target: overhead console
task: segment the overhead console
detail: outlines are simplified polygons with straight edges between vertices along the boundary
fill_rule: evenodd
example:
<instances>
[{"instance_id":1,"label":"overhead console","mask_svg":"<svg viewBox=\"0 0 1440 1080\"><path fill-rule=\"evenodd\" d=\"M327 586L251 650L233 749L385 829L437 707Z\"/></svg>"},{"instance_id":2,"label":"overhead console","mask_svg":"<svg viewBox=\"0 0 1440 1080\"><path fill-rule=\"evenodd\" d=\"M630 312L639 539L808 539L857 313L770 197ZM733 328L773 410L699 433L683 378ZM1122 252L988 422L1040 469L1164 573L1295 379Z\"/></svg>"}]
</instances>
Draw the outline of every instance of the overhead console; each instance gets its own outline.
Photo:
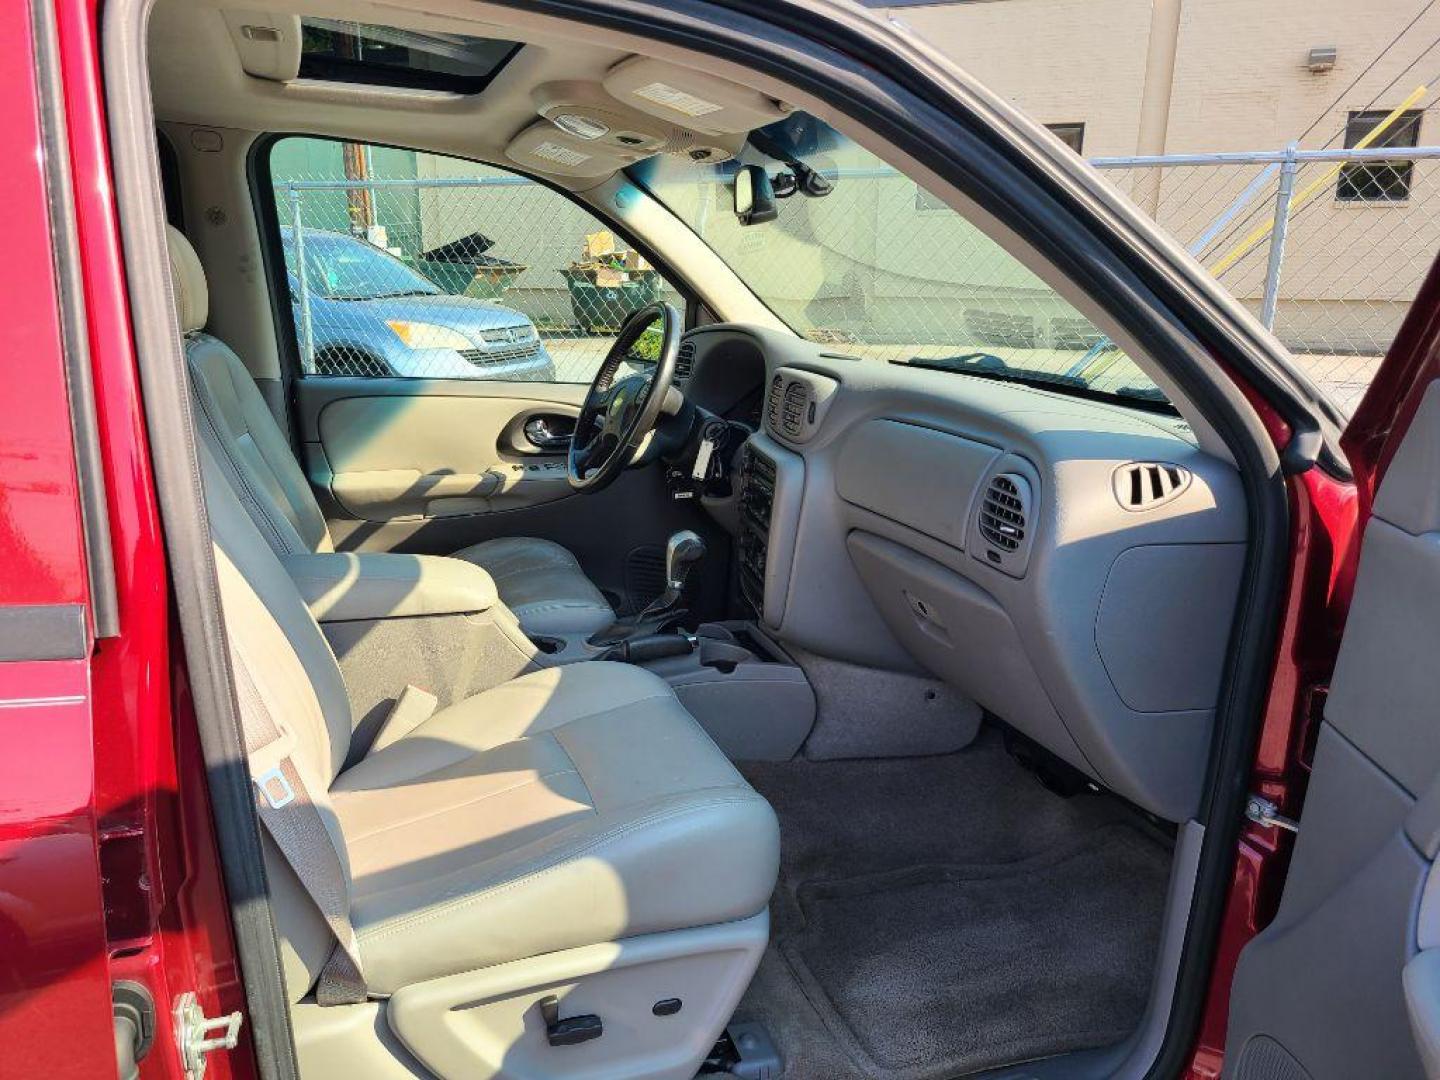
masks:
<instances>
[{"instance_id":1,"label":"overhead console","mask_svg":"<svg viewBox=\"0 0 1440 1080\"><path fill-rule=\"evenodd\" d=\"M540 120L518 133L505 150L511 161L533 170L580 178L605 176L658 153L679 154L701 163L723 162L738 154L749 131L784 117L787 109L755 90L710 75L638 55L615 65L600 82L578 80L546 83L531 94Z\"/></svg>"}]
</instances>

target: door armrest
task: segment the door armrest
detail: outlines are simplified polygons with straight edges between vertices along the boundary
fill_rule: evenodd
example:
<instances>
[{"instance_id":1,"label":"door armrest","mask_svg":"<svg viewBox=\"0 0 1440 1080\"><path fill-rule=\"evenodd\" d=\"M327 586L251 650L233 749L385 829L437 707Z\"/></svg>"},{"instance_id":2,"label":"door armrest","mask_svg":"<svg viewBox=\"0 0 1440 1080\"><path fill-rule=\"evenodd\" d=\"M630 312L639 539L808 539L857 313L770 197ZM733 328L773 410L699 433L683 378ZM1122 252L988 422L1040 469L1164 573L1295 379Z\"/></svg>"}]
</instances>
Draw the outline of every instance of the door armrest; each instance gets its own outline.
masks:
<instances>
[{"instance_id":1,"label":"door armrest","mask_svg":"<svg viewBox=\"0 0 1440 1080\"><path fill-rule=\"evenodd\" d=\"M477 565L453 557L383 553L307 553L282 556L282 560L314 617L321 623L481 612L498 605L498 594L492 577Z\"/></svg>"}]
</instances>

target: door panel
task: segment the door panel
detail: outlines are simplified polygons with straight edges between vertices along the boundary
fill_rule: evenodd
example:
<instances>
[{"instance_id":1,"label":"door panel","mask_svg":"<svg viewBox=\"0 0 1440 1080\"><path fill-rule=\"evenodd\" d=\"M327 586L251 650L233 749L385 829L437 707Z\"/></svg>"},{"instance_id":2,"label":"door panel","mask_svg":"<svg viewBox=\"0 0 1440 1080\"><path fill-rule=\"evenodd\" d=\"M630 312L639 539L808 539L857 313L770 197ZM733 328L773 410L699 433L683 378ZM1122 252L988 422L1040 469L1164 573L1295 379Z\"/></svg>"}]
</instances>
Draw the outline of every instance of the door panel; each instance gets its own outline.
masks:
<instances>
[{"instance_id":1,"label":"door panel","mask_svg":"<svg viewBox=\"0 0 1440 1080\"><path fill-rule=\"evenodd\" d=\"M533 417L575 417L579 408L567 401L543 400L525 392L509 397L460 395L444 388L428 394L366 391L366 396L344 397L327 402L316 416L316 438L309 454L310 475L319 487L327 484L337 503L350 515L373 523L408 517L444 517L514 510L570 496L563 456L526 445L522 426Z\"/></svg>"},{"instance_id":2,"label":"door panel","mask_svg":"<svg viewBox=\"0 0 1440 1080\"><path fill-rule=\"evenodd\" d=\"M1416 1037L1427 1040L1440 1030L1440 1016L1428 1013L1438 999L1429 989L1434 963L1425 959L1412 971L1410 1007L1423 1010L1414 1033L1408 1021L1404 970L1424 948L1440 947L1440 936L1423 929L1422 901L1440 840L1440 722L1440 485L1440 386L1432 382L1376 494L1373 516L1366 528L1352 605L1334 674L1291 866L1276 918L1241 954L1232 989L1225 1075L1237 1080L1374 1076L1398 1078L1426 1076Z\"/></svg>"},{"instance_id":3,"label":"door panel","mask_svg":"<svg viewBox=\"0 0 1440 1080\"><path fill-rule=\"evenodd\" d=\"M637 589L638 565L650 566L661 556L666 539L678 529L694 529L708 541L711 553L697 571L696 600L702 611L718 612L723 602L728 566L728 537L691 502L670 499L660 464L625 471L613 485L595 494L574 495L565 477L564 456L531 447L522 428L534 416L569 417L576 415L586 389L582 385L455 380L308 378L295 382L305 465L338 548L446 554L475 543L502 536L533 536L556 541L574 552L595 583L623 607Z\"/></svg>"}]
</instances>

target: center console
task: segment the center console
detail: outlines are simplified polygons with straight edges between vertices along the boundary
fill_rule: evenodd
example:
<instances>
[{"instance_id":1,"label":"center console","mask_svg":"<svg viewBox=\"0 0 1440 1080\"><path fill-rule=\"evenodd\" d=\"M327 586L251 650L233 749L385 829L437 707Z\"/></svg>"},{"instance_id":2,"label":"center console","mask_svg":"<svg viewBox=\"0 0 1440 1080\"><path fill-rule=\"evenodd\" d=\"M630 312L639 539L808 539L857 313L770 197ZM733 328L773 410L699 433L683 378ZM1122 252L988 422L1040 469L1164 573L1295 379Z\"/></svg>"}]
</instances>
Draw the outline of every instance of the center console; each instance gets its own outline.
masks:
<instances>
[{"instance_id":1,"label":"center console","mask_svg":"<svg viewBox=\"0 0 1440 1080\"><path fill-rule=\"evenodd\" d=\"M764 618L766 572L769 553L769 539L774 507L777 473L775 463L751 443L744 447L741 465L740 500L740 534L738 542L738 581L741 597L758 618Z\"/></svg>"}]
</instances>

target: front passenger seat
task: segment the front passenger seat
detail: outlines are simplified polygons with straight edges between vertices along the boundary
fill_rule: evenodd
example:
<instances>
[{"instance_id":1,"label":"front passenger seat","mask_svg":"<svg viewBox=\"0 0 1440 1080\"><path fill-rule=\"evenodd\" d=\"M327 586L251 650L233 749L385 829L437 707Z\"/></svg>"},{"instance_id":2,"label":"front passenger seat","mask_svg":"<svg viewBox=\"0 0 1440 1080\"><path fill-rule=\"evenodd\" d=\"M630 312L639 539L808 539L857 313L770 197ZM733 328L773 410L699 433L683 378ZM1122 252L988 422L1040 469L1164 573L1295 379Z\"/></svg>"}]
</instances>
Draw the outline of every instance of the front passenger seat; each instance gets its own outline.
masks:
<instances>
[{"instance_id":1,"label":"front passenger seat","mask_svg":"<svg viewBox=\"0 0 1440 1080\"><path fill-rule=\"evenodd\" d=\"M285 438L243 362L224 342L203 332L208 319L208 285L199 257L183 233L168 225L171 274L176 308L190 371L197 423L208 425L225 457L232 483L253 520L274 550L281 554L333 551L332 539L320 507ZM551 541L526 537L503 537L463 548L452 555L481 566L493 578L500 598L530 635L590 634L614 623L614 611L569 550Z\"/></svg>"},{"instance_id":2,"label":"front passenger seat","mask_svg":"<svg viewBox=\"0 0 1440 1080\"><path fill-rule=\"evenodd\" d=\"M238 501L215 455L199 446L224 615L265 851L266 876L303 1075L524 1079L564 1075L690 1080L719 1034L759 962L768 938L768 902L779 871L777 818L657 675L629 665L590 661L536 671L445 708L399 739L344 768L355 721L335 658L286 571Z\"/></svg>"}]
</instances>

